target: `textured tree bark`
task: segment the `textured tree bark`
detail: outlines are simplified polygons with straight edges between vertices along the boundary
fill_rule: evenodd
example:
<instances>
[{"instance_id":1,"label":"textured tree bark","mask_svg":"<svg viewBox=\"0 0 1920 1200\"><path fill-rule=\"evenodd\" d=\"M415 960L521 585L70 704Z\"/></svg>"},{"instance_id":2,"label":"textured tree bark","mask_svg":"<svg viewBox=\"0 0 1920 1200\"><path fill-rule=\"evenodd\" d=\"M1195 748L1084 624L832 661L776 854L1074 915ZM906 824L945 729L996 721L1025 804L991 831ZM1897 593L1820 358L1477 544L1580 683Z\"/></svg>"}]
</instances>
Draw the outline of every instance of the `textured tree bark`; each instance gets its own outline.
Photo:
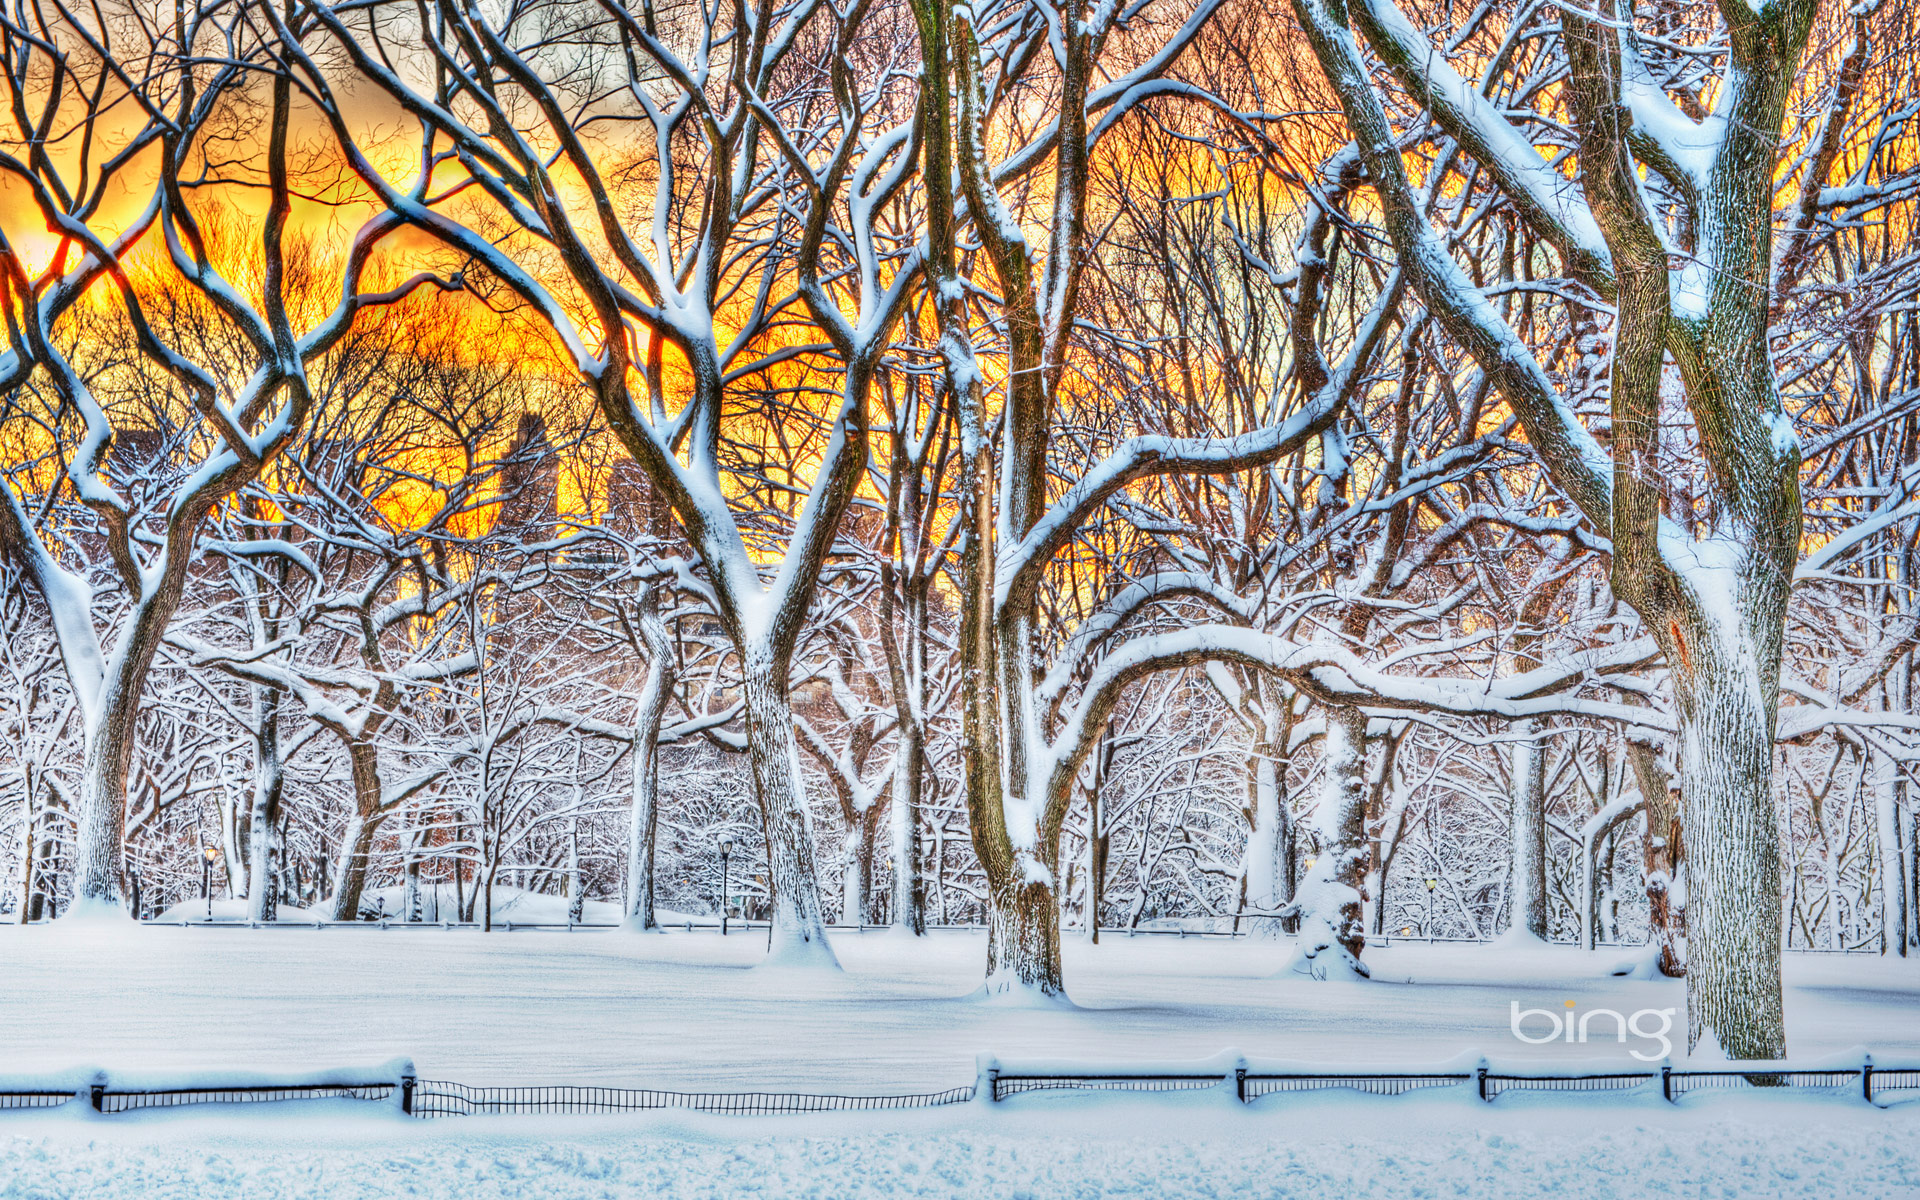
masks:
<instances>
[{"instance_id":1,"label":"textured tree bark","mask_svg":"<svg viewBox=\"0 0 1920 1200\"><path fill-rule=\"evenodd\" d=\"M1523 740L1514 745L1512 758L1511 873L1508 910L1510 931L1522 931L1544 940L1549 929L1546 877L1546 743L1538 722L1526 722L1520 729Z\"/></svg>"},{"instance_id":2,"label":"textured tree bark","mask_svg":"<svg viewBox=\"0 0 1920 1200\"><path fill-rule=\"evenodd\" d=\"M1105 827L1099 789L1095 788L1089 795L1089 830L1086 869L1086 921L1088 942L1094 945L1099 945L1100 923L1104 902L1104 888L1110 841Z\"/></svg>"},{"instance_id":3,"label":"textured tree bark","mask_svg":"<svg viewBox=\"0 0 1920 1200\"><path fill-rule=\"evenodd\" d=\"M1891 780L1885 780L1876 790L1877 833L1881 857L1880 885L1882 908L1882 929L1881 946L1883 954L1905 957L1907 953L1907 923L1906 896L1907 892L1904 844L1900 829L1900 820Z\"/></svg>"},{"instance_id":4,"label":"textured tree bark","mask_svg":"<svg viewBox=\"0 0 1920 1200\"><path fill-rule=\"evenodd\" d=\"M359 919L361 901L363 897L367 863L377 833L377 822L367 820L357 812L349 817L333 873L334 877L328 919L335 921L354 921Z\"/></svg>"},{"instance_id":5,"label":"textured tree bark","mask_svg":"<svg viewBox=\"0 0 1920 1200\"><path fill-rule=\"evenodd\" d=\"M120 909L125 883L124 835L127 779L130 771L138 690L122 679L122 671L104 684L94 719L87 722L83 738L82 772L75 798L74 865L73 902L67 913L74 916L101 915Z\"/></svg>"},{"instance_id":6,"label":"textured tree bark","mask_svg":"<svg viewBox=\"0 0 1920 1200\"><path fill-rule=\"evenodd\" d=\"M424 906L420 884L421 866L421 851L424 846L424 831L417 830L409 837L405 861L401 919L408 923L420 923L424 918Z\"/></svg>"},{"instance_id":7,"label":"textured tree bark","mask_svg":"<svg viewBox=\"0 0 1920 1200\"><path fill-rule=\"evenodd\" d=\"M1247 923L1251 937L1274 939L1286 934L1287 919L1273 915L1287 908L1294 898L1291 866L1293 833L1291 813L1284 792L1285 767L1281 756L1288 734L1282 712L1275 712L1276 704L1269 702L1261 708L1264 736L1255 743L1250 752L1250 820L1244 870L1246 906L1252 913Z\"/></svg>"},{"instance_id":8,"label":"textured tree bark","mask_svg":"<svg viewBox=\"0 0 1920 1200\"><path fill-rule=\"evenodd\" d=\"M579 831L577 819L569 829L567 878L568 918L569 924L581 924L584 916L585 890L579 854Z\"/></svg>"},{"instance_id":9,"label":"textured tree bark","mask_svg":"<svg viewBox=\"0 0 1920 1200\"><path fill-rule=\"evenodd\" d=\"M1643 842L1644 884L1649 901L1650 938L1658 949L1658 969L1666 976L1680 979L1686 974L1684 889L1685 853L1672 782L1652 745L1630 741L1627 753L1645 804L1646 833Z\"/></svg>"},{"instance_id":10,"label":"textured tree bark","mask_svg":"<svg viewBox=\"0 0 1920 1200\"><path fill-rule=\"evenodd\" d=\"M664 715L675 684L674 648L658 609L658 596L650 591L639 597L638 626L648 657L635 720L630 751L632 804L628 832L624 928L641 932L655 929L655 865L659 800L659 737Z\"/></svg>"},{"instance_id":11,"label":"textured tree bark","mask_svg":"<svg viewBox=\"0 0 1920 1200\"><path fill-rule=\"evenodd\" d=\"M23 773L23 811L20 826L20 877L18 901L14 916L17 924L28 924L34 917L36 846L36 828L37 812L33 803L34 792L38 784L30 763Z\"/></svg>"},{"instance_id":12,"label":"textured tree bark","mask_svg":"<svg viewBox=\"0 0 1920 1200\"><path fill-rule=\"evenodd\" d=\"M282 694L276 689L255 687L254 692L255 751L254 786L249 815L248 852L249 878L247 888L250 921L274 921L277 915L278 877L280 849L277 844L285 771L279 745L279 711Z\"/></svg>"},{"instance_id":13,"label":"textured tree bark","mask_svg":"<svg viewBox=\"0 0 1920 1200\"><path fill-rule=\"evenodd\" d=\"M1313 821L1320 838L1320 849L1290 909L1300 921L1297 946L1283 973L1292 973L1318 980L1366 978L1370 973L1361 960L1365 942L1364 901L1369 852L1366 842L1366 714L1356 707L1332 706L1327 710L1321 787Z\"/></svg>"},{"instance_id":14,"label":"textured tree bark","mask_svg":"<svg viewBox=\"0 0 1920 1200\"><path fill-rule=\"evenodd\" d=\"M821 900L815 883L814 844L811 815L806 806L785 666L773 663L765 652L751 649L742 654L742 694L750 763L766 836L772 907L771 959L794 964L838 965L827 939Z\"/></svg>"},{"instance_id":15,"label":"textured tree bark","mask_svg":"<svg viewBox=\"0 0 1920 1200\"><path fill-rule=\"evenodd\" d=\"M898 754L889 810L889 822L892 868L890 924L919 936L925 933L925 889L921 871L918 841L918 817L922 804L922 790L925 768L925 746L916 729L903 725L901 732L903 743Z\"/></svg>"},{"instance_id":16,"label":"textured tree bark","mask_svg":"<svg viewBox=\"0 0 1920 1200\"><path fill-rule=\"evenodd\" d=\"M1723 661L1696 673L1691 687L1679 687L1681 826L1689 852L1686 900L1689 1046L1711 1036L1730 1058L1778 1059L1786 1056L1781 981L1781 889L1771 769L1778 687L1760 687L1750 665Z\"/></svg>"},{"instance_id":17,"label":"textured tree bark","mask_svg":"<svg viewBox=\"0 0 1920 1200\"><path fill-rule=\"evenodd\" d=\"M879 809L875 806L858 815L846 831L843 846L842 902L841 919L842 924L861 925L867 924L870 913L874 859Z\"/></svg>"},{"instance_id":18,"label":"textured tree bark","mask_svg":"<svg viewBox=\"0 0 1920 1200\"><path fill-rule=\"evenodd\" d=\"M984 988L988 995L1016 999L1027 997L1038 999L1063 998L1065 993L1060 950L1059 907L1056 892L1050 881L1002 878L989 884L987 973Z\"/></svg>"}]
</instances>

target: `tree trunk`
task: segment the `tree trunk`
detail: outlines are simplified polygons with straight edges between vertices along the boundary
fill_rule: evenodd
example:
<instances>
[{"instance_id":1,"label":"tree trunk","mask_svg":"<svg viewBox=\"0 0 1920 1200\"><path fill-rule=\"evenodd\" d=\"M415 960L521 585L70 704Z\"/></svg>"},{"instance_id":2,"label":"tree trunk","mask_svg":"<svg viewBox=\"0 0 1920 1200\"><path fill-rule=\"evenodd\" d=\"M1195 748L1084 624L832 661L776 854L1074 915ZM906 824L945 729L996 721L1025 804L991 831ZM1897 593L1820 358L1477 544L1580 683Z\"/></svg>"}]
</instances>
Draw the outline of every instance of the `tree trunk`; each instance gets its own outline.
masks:
<instances>
[{"instance_id":1,"label":"tree trunk","mask_svg":"<svg viewBox=\"0 0 1920 1200\"><path fill-rule=\"evenodd\" d=\"M282 694L276 689L254 688L254 704L256 758L247 837L249 877L247 888L249 920L271 922L277 918L279 848L276 844L284 785L284 768L279 743L279 710Z\"/></svg>"},{"instance_id":2,"label":"tree trunk","mask_svg":"<svg viewBox=\"0 0 1920 1200\"><path fill-rule=\"evenodd\" d=\"M467 885L464 868L464 857L456 853L452 861L452 872L456 903L454 918L455 922L464 922L471 919L471 898ZM457 825L454 831L456 841L460 838Z\"/></svg>"},{"instance_id":3,"label":"tree trunk","mask_svg":"<svg viewBox=\"0 0 1920 1200\"><path fill-rule=\"evenodd\" d=\"M25 925L33 919L33 901L35 890L35 857L36 853L35 822L36 815L33 805L33 791L36 785L33 773L30 768L25 774L22 818L20 828L20 883L18 905L15 915L15 923Z\"/></svg>"},{"instance_id":4,"label":"tree trunk","mask_svg":"<svg viewBox=\"0 0 1920 1200\"><path fill-rule=\"evenodd\" d=\"M1732 1059L1777 1059L1786 1055L1780 970L1782 917L1777 834L1771 771L1777 704L1777 669L1761 675L1756 648L1738 643L1718 648L1704 638L1691 650L1698 669L1675 672L1679 739L1680 819L1685 848L1689 1049L1710 1037Z\"/></svg>"},{"instance_id":5,"label":"tree trunk","mask_svg":"<svg viewBox=\"0 0 1920 1200\"><path fill-rule=\"evenodd\" d=\"M627 929L642 932L656 929L655 906L655 867L659 798L659 732L674 685L674 651L658 609L657 596L650 591L639 597L639 626L649 654L632 737L632 805L628 832L626 909L623 924Z\"/></svg>"},{"instance_id":6,"label":"tree trunk","mask_svg":"<svg viewBox=\"0 0 1920 1200\"><path fill-rule=\"evenodd\" d=\"M1099 788L1095 787L1089 793L1089 808L1086 871L1086 917L1087 937L1090 944L1098 945L1109 841L1103 822L1103 813Z\"/></svg>"},{"instance_id":7,"label":"tree trunk","mask_svg":"<svg viewBox=\"0 0 1920 1200\"><path fill-rule=\"evenodd\" d=\"M1275 721L1269 716L1266 720L1268 736L1257 742L1250 753L1250 824L1244 864L1246 907L1252 913L1247 922L1248 933L1256 938L1276 939L1286 934L1286 919L1275 915L1291 905L1293 880L1290 868L1291 814L1283 792L1284 767L1279 758Z\"/></svg>"},{"instance_id":8,"label":"tree trunk","mask_svg":"<svg viewBox=\"0 0 1920 1200\"><path fill-rule=\"evenodd\" d=\"M480 920L482 932L491 932L493 916L493 893L499 866L496 855L489 854L489 860L484 869L484 877L479 890Z\"/></svg>"},{"instance_id":9,"label":"tree trunk","mask_svg":"<svg viewBox=\"0 0 1920 1200\"><path fill-rule=\"evenodd\" d=\"M358 921L373 842L385 817L381 802L382 793L376 748L369 742L362 740L348 743L355 797L356 811L350 818L333 874L334 882L329 919L336 921Z\"/></svg>"},{"instance_id":10,"label":"tree trunk","mask_svg":"<svg viewBox=\"0 0 1920 1200\"><path fill-rule=\"evenodd\" d=\"M124 837L127 780L133 751L134 702L122 691L100 697L98 714L88 724L84 734L82 770L75 806L73 903L68 910L68 916L109 915L120 910L125 878Z\"/></svg>"},{"instance_id":11,"label":"tree trunk","mask_svg":"<svg viewBox=\"0 0 1920 1200\"><path fill-rule=\"evenodd\" d=\"M365 883L367 864L378 828L378 818L370 820L356 812L349 818L333 873L333 886L328 919L334 921L358 921Z\"/></svg>"},{"instance_id":12,"label":"tree trunk","mask_svg":"<svg viewBox=\"0 0 1920 1200\"><path fill-rule=\"evenodd\" d=\"M766 836L772 911L770 958L794 964L839 966L827 939L814 861L814 844L811 815L807 809L784 665L772 662L763 652L743 653L742 697L745 707L748 752Z\"/></svg>"},{"instance_id":13,"label":"tree trunk","mask_svg":"<svg viewBox=\"0 0 1920 1200\"><path fill-rule=\"evenodd\" d=\"M1369 971L1360 959L1365 945L1364 890L1369 856L1366 841L1366 714L1358 708L1338 706L1328 709L1323 754L1323 779L1314 819L1320 838L1320 851L1290 909L1300 917L1300 930L1294 954L1284 971L1318 980L1367 978Z\"/></svg>"},{"instance_id":14,"label":"tree trunk","mask_svg":"<svg viewBox=\"0 0 1920 1200\"><path fill-rule=\"evenodd\" d=\"M571 925L583 923L585 895L579 852L579 831L577 819L569 830L567 883L568 907L568 920Z\"/></svg>"},{"instance_id":15,"label":"tree trunk","mask_svg":"<svg viewBox=\"0 0 1920 1200\"><path fill-rule=\"evenodd\" d=\"M1874 756L1882 775L1874 789L1877 835L1881 858L1880 884L1882 908L1882 927L1881 948L1883 955L1907 956L1909 914L1906 907L1907 888L1905 855L1893 777L1898 774L1898 764L1885 761L1885 756Z\"/></svg>"},{"instance_id":16,"label":"tree trunk","mask_svg":"<svg viewBox=\"0 0 1920 1200\"><path fill-rule=\"evenodd\" d=\"M1653 747L1634 741L1628 745L1628 756L1645 804L1646 834L1644 840L1645 888L1649 901L1649 929L1651 941L1658 949L1658 970L1671 979L1686 975L1684 887L1685 849L1671 779Z\"/></svg>"},{"instance_id":17,"label":"tree trunk","mask_svg":"<svg viewBox=\"0 0 1920 1200\"><path fill-rule=\"evenodd\" d=\"M1544 940L1548 932L1548 907L1546 877L1546 850L1545 779L1547 743L1538 722L1525 722L1520 731L1524 739L1515 745L1512 756L1511 879L1509 890L1509 932L1523 932Z\"/></svg>"},{"instance_id":18,"label":"tree trunk","mask_svg":"<svg viewBox=\"0 0 1920 1200\"><path fill-rule=\"evenodd\" d=\"M1047 881L1002 879L997 886L991 883L987 917L988 933L987 977L984 988L988 995L1006 998L1029 997L1050 999L1065 996L1060 953L1059 908L1054 888Z\"/></svg>"},{"instance_id":19,"label":"tree trunk","mask_svg":"<svg viewBox=\"0 0 1920 1200\"><path fill-rule=\"evenodd\" d=\"M843 846L843 866L841 896L841 923L849 925L864 925L868 916L872 877L876 809L871 808L866 812L857 814L846 830Z\"/></svg>"},{"instance_id":20,"label":"tree trunk","mask_svg":"<svg viewBox=\"0 0 1920 1200\"><path fill-rule=\"evenodd\" d=\"M889 812L892 868L891 924L919 936L926 932L926 903L924 882L921 874L918 838L918 827L925 767L925 747L917 729L903 724L901 731L903 742L897 759Z\"/></svg>"},{"instance_id":21,"label":"tree trunk","mask_svg":"<svg viewBox=\"0 0 1920 1200\"><path fill-rule=\"evenodd\" d=\"M423 904L420 884L421 864L421 852L424 842L424 831L416 829L409 839L406 852L401 919L407 923L419 923L423 918Z\"/></svg>"}]
</instances>

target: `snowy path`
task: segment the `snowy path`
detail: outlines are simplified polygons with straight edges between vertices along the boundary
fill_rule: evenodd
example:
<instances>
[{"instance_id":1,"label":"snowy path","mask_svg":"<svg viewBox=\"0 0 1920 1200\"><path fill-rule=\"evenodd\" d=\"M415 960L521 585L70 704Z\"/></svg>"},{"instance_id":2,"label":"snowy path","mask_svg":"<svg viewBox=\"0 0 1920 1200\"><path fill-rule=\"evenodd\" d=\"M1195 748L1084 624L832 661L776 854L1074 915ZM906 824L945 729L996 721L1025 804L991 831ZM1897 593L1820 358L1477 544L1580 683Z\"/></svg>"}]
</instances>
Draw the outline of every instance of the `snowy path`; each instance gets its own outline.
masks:
<instances>
[{"instance_id":1,"label":"snowy path","mask_svg":"<svg viewBox=\"0 0 1920 1200\"><path fill-rule=\"evenodd\" d=\"M604 1082L725 1089L852 1087L875 1091L968 1083L975 1053L1151 1059L1198 1056L1224 1049L1335 1064L1446 1058L1465 1048L1504 1054L1625 1055L1618 1044L1524 1047L1508 1034L1509 1002L1557 1009L1565 1000L1620 1009L1683 1007L1682 985L1607 978L1622 952L1402 946L1370 952L1379 982L1337 986L1267 978L1286 957L1284 945L1150 938L1068 946L1068 976L1079 1010L1008 1010L963 998L976 983L984 948L978 934L943 933L918 946L878 934L835 938L845 976L749 970L761 952L758 938L711 934L505 933L138 928L81 930L0 927L0 1059L12 1072L90 1063L116 1067L308 1067L412 1056L423 1075L479 1084ZM1885 1056L1920 1057L1920 964L1865 956L1788 957L1788 1034L1795 1058L1866 1044Z\"/></svg>"},{"instance_id":2,"label":"snowy path","mask_svg":"<svg viewBox=\"0 0 1920 1200\"><path fill-rule=\"evenodd\" d=\"M1749 1200L1913 1199L1920 1188L1920 1104L1884 1112L1853 1102L1715 1099L1696 1103L1557 1101L1485 1106L1470 1098L1265 1099L1244 1110L1230 1099L1054 1096L928 1112L788 1117L472 1118L427 1122L345 1115L331 1105L296 1113L94 1119L84 1114L0 1118L0 1198L7 1200L203 1200L207 1197L459 1197L463 1200L714 1200L761 1196L826 1200L1158 1198L1244 1200L1451 1197L1479 1200L1606 1200L1655 1196Z\"/></svg>"}]
</instances>

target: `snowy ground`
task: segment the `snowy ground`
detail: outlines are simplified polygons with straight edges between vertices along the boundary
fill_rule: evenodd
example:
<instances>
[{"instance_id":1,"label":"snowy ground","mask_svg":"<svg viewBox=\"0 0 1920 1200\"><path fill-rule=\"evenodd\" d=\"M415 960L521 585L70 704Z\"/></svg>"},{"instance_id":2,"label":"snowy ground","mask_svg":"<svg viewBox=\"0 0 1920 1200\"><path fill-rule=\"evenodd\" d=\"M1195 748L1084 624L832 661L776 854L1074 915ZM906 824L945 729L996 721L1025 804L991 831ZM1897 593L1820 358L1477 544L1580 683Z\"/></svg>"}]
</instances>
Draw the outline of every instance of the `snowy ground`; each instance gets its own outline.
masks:
<instances>
[{"instance_id":1,"label":"snowy ground","mask_svg":"<svg viewBox=\"0 0 1920 1200\"><path fill-rule=\"evenodd\" d=\"M1120 1059L1199 1057L1225 1048L1337 1066L1447 1059L1468 1048L1512 1059L1624 1057L1632 1045L1524 1046L1509 1034L1510 1002L1530 1008L1682 1008L1682 985L1611 978L1621 953L1402 945L1369 952L1378 981L1351 986L1273 979L1287 946L1145 937L1067 948L1074 1009L1008 1009L971 1000L984 950L978 934L940 933L919 945L878 934L835 938L845 975L754 969L765 935L571 933L54 927L0 928L0 1063L9 1074L92 1063L117 1068L307 1067L412 1056L422 1076L478 1084L593 1082L738 1090L922 1090L970 1082L975 1054ZM1920 1197L1920 1103L1879 1112L1856 1100L1699 1095L1672 1107L1655 1100L1506 1096L1489 1107L1467 1096L1268 1098L1245 1108L1217 1097L1037 1097L920 1112L747 1119L680 1113L608 1118L466 1118L423 1123L324 1105L274 1114L0 1115L0 1197L400 1196L974 1196L991 1186L999 1196L1539 1196ZM1796 1060L1868 1045L1880 1061L1920 1059L1920 963L1796 954L1788 957L1788 1033Z\"/></svg>"},{"instance_id":2,"label":"snowy ground","mask_svg":"<svg viewBox=\"0 0 1920 1200\"><path fill-rule=\"evenodd\" d=\"M977 933L937 933L920 945L879 934L836 936L843 976L756 969L765 936L416 930L185 928L85 929L0 926L0 1061L13 1071L87 1064L121 1067L313 1066L412 1057L423 1076L477 1084L612 1083L716 1088L943 1087L970 1082L976 1053L1125 1058L1195 1057L1226 1049L1330 1064L1445 1059L1467 1049L1499 1054L1625 1057L1619 1044L1523 1046L1509 1034L1510 1001L1532 1008L1684 1008L1682 984L1614 979L1606 973L1622 953L1402 945L1368 952L1378 982L1352 985L1274 979L1288 946L1212 939L1111 938L1098 948L1069 942L1066 967L1077 1010L1010 1010L965 998L979 981L984 945ZM1903 1058L1920 1057L1920 960L1788 955L1788 1043L1796 1059L1864 1045Z\"/></svg>"},{"instance_id":3,"label":"snowy ground","mask_svg":"<svg viewBox=\"0 0 1920 1200\"><path fill-rule=\"evenodd\" d=\"M1883 1112L1859 1103L1738 1099L1588 1103L1540 1098L1488 1107L1468 1097L1319 1100L1306 1104L1275 1096L1243 1109L1228 1097L1099 1098L1051 1096L933 1111L800 1117L464 1118L431 1122L346 1114L335 1104L275 1115L93 1117L81 1114L0 1119L0 1197L13 1200L195 1200L205 1197L459 1197L463 1200L768 1197L873 1200L913 1197L1067 1200L1080 1197L1269 1198L1469 1197L1479 1200L1677 1197L1899 1200L1920 1195L1920 1105Z\"/></svg>"}]
</instances>

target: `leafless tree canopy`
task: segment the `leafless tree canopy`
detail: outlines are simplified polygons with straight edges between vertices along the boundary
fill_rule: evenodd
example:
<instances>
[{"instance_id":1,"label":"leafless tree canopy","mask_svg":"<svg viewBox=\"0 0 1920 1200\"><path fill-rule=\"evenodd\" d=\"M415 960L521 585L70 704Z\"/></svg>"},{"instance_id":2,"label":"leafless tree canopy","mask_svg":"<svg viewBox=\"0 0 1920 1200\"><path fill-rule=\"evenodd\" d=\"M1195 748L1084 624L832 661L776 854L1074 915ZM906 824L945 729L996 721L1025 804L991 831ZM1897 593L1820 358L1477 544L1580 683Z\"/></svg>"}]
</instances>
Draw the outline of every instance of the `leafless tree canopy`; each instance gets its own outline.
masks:
<instances>
[{"instance_id":1,"label":"leafless tree canopy","mask_svg":"<svg viewBox=\"0 0 1920 1200\"><path fill-rule=\"evenodd\" d=\"M1437 4L1421 1L758 0L728 7L631 0L212 0L199 6L25 4L0 12L7 101L0 151L0 863L0 909L25 922L73 913L202 911L204 877L239 916L479 921L547 910L644 930L721 910L770 921L778 957L831 966L829 923L985 924L988 992L1062 992L1062 932L1184 919L1295 942L1290 973L1361 979L1368 939L1392 932L1646 945L1647 968L1688 978L1690 1036L1749 1059L1783 1056L1782 948L1908 951L1920 942L1920 722L1911 711L1920 602L1920 141L1913 5L1829 0Z\"/></svg>"}]
</instances>

